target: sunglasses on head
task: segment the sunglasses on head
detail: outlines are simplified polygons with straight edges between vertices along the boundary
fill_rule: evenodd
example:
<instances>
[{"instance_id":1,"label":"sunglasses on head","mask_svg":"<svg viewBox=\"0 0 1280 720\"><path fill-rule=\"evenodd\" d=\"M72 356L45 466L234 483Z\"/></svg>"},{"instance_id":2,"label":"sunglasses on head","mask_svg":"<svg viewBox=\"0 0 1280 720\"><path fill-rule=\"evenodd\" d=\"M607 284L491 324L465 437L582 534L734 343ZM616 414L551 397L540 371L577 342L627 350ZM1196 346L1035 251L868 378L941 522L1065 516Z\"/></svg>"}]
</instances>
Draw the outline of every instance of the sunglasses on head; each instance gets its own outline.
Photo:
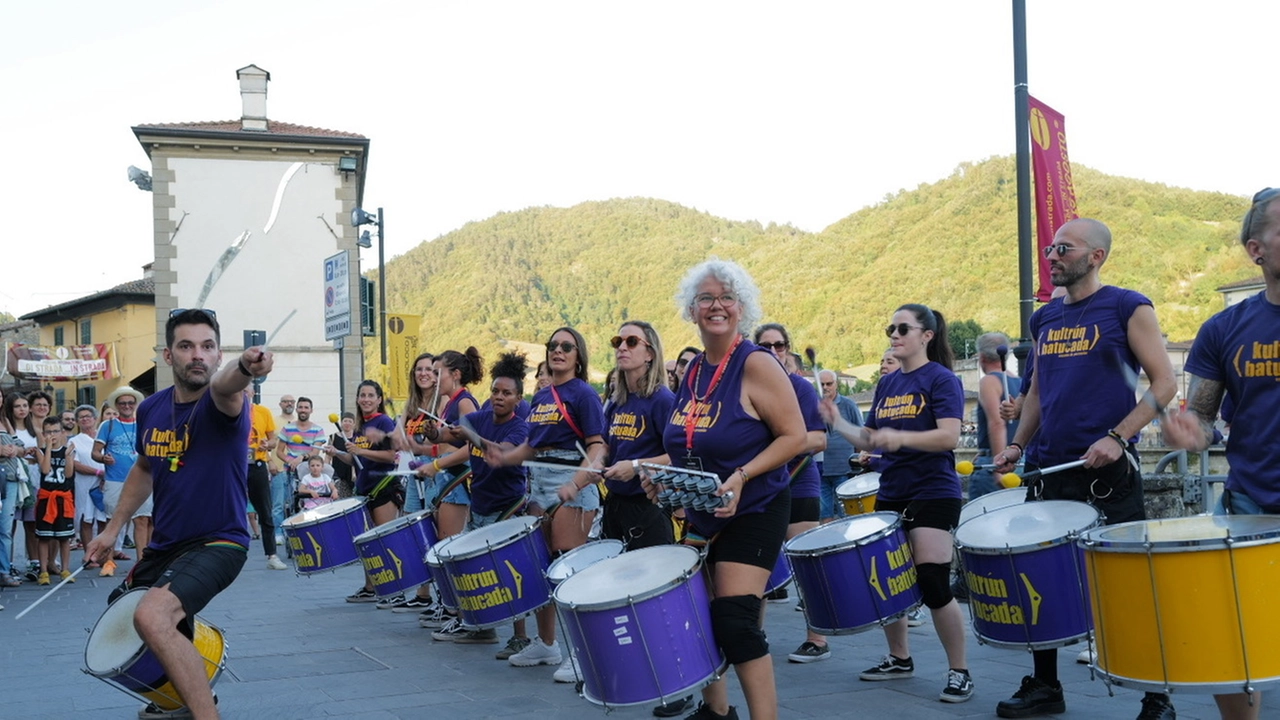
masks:
<instances>
[{"instance_id":1,"label":"sunglasses on head","mask_svg":"<svg viewBox=\"0 0 1280 720\"><path fill-rule=\"evenodd\" d=\"M217 319L217 314L215 310L204 308L175 308L169 312L169 317L172 318L187 312L195 312L203 314L213 319Z\"/></svg>"},{"instance_id":2,"label":"sunglasses on head","mask_svg":"<svg viewBox=\"0 0 1280 720\"><path fill-rule=\"evenodd\" d=\"M633 349L640 345L650 346L652 345L642 338L637 336L629 336L625 337L619 336L614 336L610 341L611 346L615 349L620 348L624 343L629 349Z\"/></svg>"},{"instance_id":3,"label":"sunglasses on head","mask_svg":"<svg viewBox=\"0 0 1280 720\"><path fill-rule=\"evenodd\" d=\"M777 352L786 350L790 347L788 342L784 341L777 341L772 343L766 342L760 343L760 346L770 350L776 353Z\"/></svg>"},{"instance_id":4,"label":"sunglasses on head","mask_svg":"<svg viewBox=\"0 0 1280 720\"><path fill-rule=\"evenodd\" d=\"M899 336L905 336L909 333L911 329L924 329L923 326L916 326L903 322L895 325L891 324L885 328L885 333L887 337L892 337L896 331Z\"/></svg>"},{"instance_id":5,"label":"sunglasses on head","mask_svg":"<svg viewBox=\"0 0 1280 720\"><path fill-rule=\"evenodd\" d=\"M546 344L546 346L548 353L554 352L558 349L562 352L567 354L577 349L577 345L571 342L565 341L558 342L552 341Z\"/></svg>"}]
</instances>

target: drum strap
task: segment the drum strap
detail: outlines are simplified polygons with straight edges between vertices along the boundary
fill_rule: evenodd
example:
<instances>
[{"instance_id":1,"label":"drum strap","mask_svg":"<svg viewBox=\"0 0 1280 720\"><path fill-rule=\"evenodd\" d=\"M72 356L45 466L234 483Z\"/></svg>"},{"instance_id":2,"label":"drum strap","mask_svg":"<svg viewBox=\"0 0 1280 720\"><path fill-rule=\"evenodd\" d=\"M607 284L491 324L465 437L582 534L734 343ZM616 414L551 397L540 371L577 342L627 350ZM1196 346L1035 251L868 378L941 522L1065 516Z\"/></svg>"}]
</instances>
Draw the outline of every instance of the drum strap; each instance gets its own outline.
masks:
<instances>
[{"instance_id":1,"label":"drum strap","mask_svg":"<svg viewBox=\"0 0 1280 720\"><path fill-rule=\"evenodd\" d=\"M813 456L812 454L807 454L789 471L789 481L794 481L796 477L800 475L811 463Z\"/></svg>"},{"instance_id":2,"label":"drum strap","mask_svg":"<svg viewBox=\"0 0 1280 720\"><path fill-rule=\"evenodd\" d=\"M505 520L523 513L528 503L526 497L521 497L510 507L499 515L499 520Z\"/></svg>"}]
</instances>

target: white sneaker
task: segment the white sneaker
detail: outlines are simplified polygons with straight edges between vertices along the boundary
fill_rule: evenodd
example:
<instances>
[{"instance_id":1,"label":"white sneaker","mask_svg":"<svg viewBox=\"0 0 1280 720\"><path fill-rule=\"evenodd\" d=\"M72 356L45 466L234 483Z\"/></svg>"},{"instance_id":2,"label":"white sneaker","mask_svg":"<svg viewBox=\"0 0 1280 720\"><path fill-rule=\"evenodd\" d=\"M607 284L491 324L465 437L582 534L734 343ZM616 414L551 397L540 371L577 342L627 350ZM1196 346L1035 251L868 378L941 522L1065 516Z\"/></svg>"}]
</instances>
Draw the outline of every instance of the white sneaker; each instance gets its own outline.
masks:
<instances>
[{"instance_id":1,"label":"white sneaker","mask_svg":"<svg viewBox=\"0 0 1280 720\"><path fill-rule=\"evenodd\" d=\"M267 559L266 563L267 569L278 570L285 570L289 567L277 557L273 555Z\"/></svg>"},{"instance_id":2,"label":"white sneaker","mask_svg":"<svg viewBox=\"0 0 1280 720\"><path fill-rule=\"evenodd\" d=\"M1097 656L1096 650L1087 649L1080 652L1075 661L1080 664L1096 664Z\"/></svg>"},{"instance_id":3,"label":"white sneaker","mask_svg":"<svg viewBox=\"0 0 1280 720\"><path fill-rule=\"evenodd\" d=\"M577 669L576 661L571 651L565 654L565 658L553 675L553 681L560 683L575 683L582 679Z\"/></svg>"},{"instance_id":4,"label":"white sneaker","mask_svg":"<svg viewBox=\"0 0 1280 720\"><path fill-rule=\"evenodd\" d=\"M918 627L924 625L926 621L923 606L919 606L907 614L907 621L908 627Z\"/></svg>"},{"instance_id":5,"label":"white sneaker","mask_svg":"<svg viewBox=\"0 0 1280 720\"><path fill-rule=\"evenodd\" d=\"M508 658L509 664L519 667L531 667L539 665L559 665L563 659L557 642L549 646L545 644L539 639L534 639L525 649Z\"/></svg>"}]
</instances>

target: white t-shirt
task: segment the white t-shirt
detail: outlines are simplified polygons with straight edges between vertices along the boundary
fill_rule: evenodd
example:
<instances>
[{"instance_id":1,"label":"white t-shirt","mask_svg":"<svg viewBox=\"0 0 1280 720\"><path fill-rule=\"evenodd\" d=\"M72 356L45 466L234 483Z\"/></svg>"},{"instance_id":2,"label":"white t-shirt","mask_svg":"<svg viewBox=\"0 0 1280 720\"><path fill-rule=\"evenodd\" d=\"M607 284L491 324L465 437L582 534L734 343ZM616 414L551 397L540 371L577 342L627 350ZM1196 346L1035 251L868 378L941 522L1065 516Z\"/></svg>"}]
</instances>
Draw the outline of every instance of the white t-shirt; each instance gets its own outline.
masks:
<instances>
[{"instance_id":1,"label":"white t-shirt","mask_svg":"<svg viewBox=\"0 0 1280 720\"><path fill-rule=\"evenodd\" d=\"M81 480L90 479L96 479L98 471L103 470L104 465L93 460L91 455L96 439L88 434L80 433L69 438L68 443L74 451L74 458L78 467L89 467L94 471L90 473L76 472L76 478Z\"/></svg>"}]
</instances>

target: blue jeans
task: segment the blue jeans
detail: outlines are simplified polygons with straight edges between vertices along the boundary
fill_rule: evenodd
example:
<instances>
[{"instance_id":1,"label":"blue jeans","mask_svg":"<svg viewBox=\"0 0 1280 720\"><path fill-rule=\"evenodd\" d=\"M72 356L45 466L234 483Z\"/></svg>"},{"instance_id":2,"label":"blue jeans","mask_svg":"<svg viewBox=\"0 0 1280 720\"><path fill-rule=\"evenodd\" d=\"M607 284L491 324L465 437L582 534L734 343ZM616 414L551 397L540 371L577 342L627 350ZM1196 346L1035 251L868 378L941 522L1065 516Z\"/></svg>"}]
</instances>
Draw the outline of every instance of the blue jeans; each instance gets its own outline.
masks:
<instances>
[{"instance_id":1,"label":"blue jeans","mask_svg":"<svg viewBox=\"0 0 1280 720\"><path fill-rule=\"evenodd\" d=\"M272 516L277 533L281 532L285 518L284 512L291 483L290 471L286 470L274 475L271 479Z\"/></svg>"},{"instance_id":2,"label":"blue jeans","mask_svg":"<svg viewBox=\"0 0 1280 720\"><path fill-rule=\"evenodd\" d=\"M837 502L836 493L837 487L847 479L847 475L822 475L820 485L820 519L825 520L844 517L844 508L842 503Z\"/></svg>"},{"instance_id":3,"label":"blue jeans","mask_svg":"<svg viewBox=\"0 0 1280 720\"><path fill-rule=\"evenodd\" d=\"M969 476L968 487L968 499L972 500L1000 489L996 481L993 470L989 468L978 468ZM979 454L973 461L974 465L992 464L993 458L988 454Z\"/></svg>"},{"instance_id":4,"label":"blue jeans","mask_svg":"<svg viewBox=\"0 0 1280 720\"><path fill-rule=\"evenodd\" d=\"M1265 510L1251 498L1241 492L1224 490L1224 494L1217 501L1213 510L1213 515L1223 515L1228 514L1225 504L1229 492L1231 506L1230 514L1239 515L1252 515L1267 514Z\"/></svg>"},{"instance_id":5,"label":"blue jeans","mask_svg":"<svg viewBox=\"0 0 1280 720\"><path fill-rule=\"evenodd\" d=\"M10 558L13 548L12 539L12 530L14 522L14 508L18 492L18 482L11 481L6 484L5 493L6 497L0 510L0 575L9 573L11 568Z\"/></svg>"}]
</instances>

